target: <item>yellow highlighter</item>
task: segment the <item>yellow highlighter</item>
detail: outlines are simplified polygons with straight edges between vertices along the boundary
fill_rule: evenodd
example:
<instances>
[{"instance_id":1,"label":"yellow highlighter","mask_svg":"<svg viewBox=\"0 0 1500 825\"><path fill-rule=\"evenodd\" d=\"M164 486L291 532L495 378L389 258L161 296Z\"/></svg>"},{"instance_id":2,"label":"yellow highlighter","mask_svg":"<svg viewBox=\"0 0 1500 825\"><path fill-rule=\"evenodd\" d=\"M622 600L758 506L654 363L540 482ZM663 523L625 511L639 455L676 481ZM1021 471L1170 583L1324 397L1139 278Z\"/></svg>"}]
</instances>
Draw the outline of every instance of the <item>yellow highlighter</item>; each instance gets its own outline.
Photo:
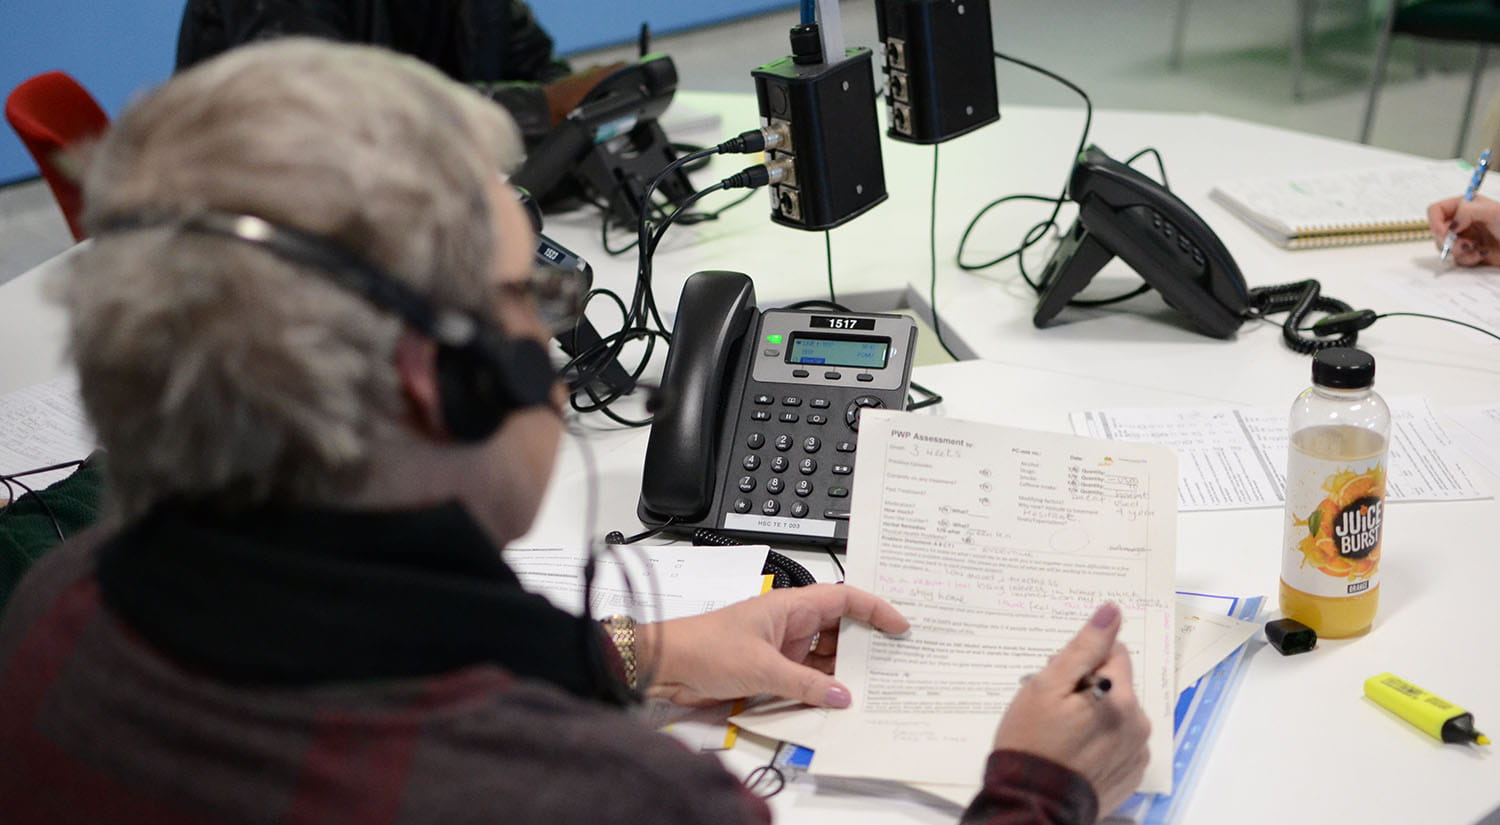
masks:
<instances>
[{"instance_id":1,"label":"yellow highlighter","mask_svg":"<svg viewBox=\"0 0 1500 825\"><path fill-rule=\"evenodd\" d=\"M1489 745L1492 740L1474 729L1473 715L1465 710L1390 673L1385 673L1364 680L1364 692L1369 698L1426 733L1446 743L1461 743L1474 742L1480 745Z\"/></svg>"}]
</instances>

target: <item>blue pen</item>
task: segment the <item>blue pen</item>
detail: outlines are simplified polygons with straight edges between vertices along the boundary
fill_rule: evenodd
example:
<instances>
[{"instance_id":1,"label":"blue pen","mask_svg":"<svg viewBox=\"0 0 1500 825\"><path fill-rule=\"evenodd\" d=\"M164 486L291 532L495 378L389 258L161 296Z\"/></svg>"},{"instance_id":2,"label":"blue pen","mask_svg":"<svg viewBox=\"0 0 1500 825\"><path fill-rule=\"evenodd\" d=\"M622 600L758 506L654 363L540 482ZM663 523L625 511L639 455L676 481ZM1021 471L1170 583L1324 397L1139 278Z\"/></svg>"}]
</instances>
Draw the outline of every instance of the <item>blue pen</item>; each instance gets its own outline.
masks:
<instances>
[{"instance_id":1,"label":"blue pen","mask_svg":"<svg viewBox=\"0 0 1500 825\"><path fill-rule=\"evenodd\" d=\"M1491 154L1490 149L1485 149L1479 159L1463 198L1466 203L1472 201L1487 171ZM1441 260L1446 263L1459 234L1455 231L1451 231L1447 234L1441 249Z\"/></svg>"}]
</instances>

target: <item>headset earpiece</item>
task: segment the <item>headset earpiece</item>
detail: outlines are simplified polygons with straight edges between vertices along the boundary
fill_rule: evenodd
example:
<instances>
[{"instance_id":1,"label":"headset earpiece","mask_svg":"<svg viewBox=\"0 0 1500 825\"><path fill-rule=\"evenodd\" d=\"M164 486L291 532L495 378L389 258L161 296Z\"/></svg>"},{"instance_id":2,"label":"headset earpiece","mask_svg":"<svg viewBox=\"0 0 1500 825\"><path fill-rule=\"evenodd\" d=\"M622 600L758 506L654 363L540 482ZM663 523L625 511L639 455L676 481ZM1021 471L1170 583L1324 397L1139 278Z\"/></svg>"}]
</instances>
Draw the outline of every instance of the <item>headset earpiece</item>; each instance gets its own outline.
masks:
<instances>
[{"instance_id":1,"label":"headset earpiece","mask_svg":"<svg viewBox=\"0 0 1500 825\"><path fill-rule=\"evenodd\" d=\"M443 346L438 347L436 368L442 419L449 433L456 439L467 442L481 441L493 434L508 413L514 410L547 403L553 382L553 373L546 349L535 341L507 339L490 348Z\"/></svg>"}]
</instances>

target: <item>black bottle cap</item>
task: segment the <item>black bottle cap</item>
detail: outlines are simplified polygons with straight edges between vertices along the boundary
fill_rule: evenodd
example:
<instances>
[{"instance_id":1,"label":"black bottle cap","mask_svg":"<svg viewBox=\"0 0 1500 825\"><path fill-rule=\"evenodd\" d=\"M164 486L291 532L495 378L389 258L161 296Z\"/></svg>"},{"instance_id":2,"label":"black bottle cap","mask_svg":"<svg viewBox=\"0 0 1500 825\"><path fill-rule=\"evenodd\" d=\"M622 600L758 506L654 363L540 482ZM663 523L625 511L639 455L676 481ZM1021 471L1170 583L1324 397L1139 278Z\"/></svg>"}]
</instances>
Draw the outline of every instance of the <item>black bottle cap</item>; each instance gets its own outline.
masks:
<instances>
[{"instance_id":1,"label":"black bottle cap","mask_svg":"<svg viewBox=\"0 0 1500 825\"><path fill-rule=\"evenodd\" d=\"M823 62L822 47L818 24L814 23L807 23L792 27L790 34L791 47L794 63L798 65L808 65Z\"/></svg>"},{"instance_id":2,"label":"black bottle cap","mask_svg":"<svg viewBox=\"0 0 1500 825\"><path fill-rule=\"evenodd\" d=\"M1313 358L1312 373L1313 384L1338 389L1363 389L1373 385L1375 373L1375 360L1369 353L1353 348L1329 348L1317 352Z\"/></svg>"},{"instance_id":3,"label":"black bottle cap","mask_svg":"<svg viewBox=\"0 0 1500 825\"><path fill-rule=\"evenodd\" d=\"M1309 651L1315 647L1317 636L1313 629L1293 619L1280 619L1268 622L1265 626L1266 637L1272 646L1283 655L1292 655Z\"/></svg>"}]
</instances>

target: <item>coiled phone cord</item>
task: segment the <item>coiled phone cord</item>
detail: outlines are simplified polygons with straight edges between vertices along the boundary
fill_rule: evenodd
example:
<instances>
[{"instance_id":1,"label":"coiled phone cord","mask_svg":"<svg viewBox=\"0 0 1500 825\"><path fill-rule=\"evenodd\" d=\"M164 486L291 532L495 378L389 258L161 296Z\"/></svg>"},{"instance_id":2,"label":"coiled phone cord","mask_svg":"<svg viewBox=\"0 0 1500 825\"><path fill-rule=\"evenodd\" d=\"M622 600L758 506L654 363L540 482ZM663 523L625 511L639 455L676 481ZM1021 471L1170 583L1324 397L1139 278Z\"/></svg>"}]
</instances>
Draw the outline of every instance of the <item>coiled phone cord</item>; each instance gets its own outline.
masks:
<instances>
[{"instance_id":1,"label":"coiled phone cord","mask_svg":"<svg viewBox=\"0 0 1500 825\"><path fill-rule=\"evenodd\" d=\"M1253 288L1249 292L1251 307L1250 317L1260 319L1270 314L1288 312L1288 318L1282 326L1282 337L1288 347L1301 354L1311 354L1327 348L1355 346L1358 335L1357 330L1342 331L1333 337L1313 337L1302 334L1303 322L1309 313L1316 310L1328 313L1344 313L1352 311L1352 307L1341 300L1320 294L1321 285L1317 280L1309 279L1304 281Z\"/></svg>"}]
</instances>

